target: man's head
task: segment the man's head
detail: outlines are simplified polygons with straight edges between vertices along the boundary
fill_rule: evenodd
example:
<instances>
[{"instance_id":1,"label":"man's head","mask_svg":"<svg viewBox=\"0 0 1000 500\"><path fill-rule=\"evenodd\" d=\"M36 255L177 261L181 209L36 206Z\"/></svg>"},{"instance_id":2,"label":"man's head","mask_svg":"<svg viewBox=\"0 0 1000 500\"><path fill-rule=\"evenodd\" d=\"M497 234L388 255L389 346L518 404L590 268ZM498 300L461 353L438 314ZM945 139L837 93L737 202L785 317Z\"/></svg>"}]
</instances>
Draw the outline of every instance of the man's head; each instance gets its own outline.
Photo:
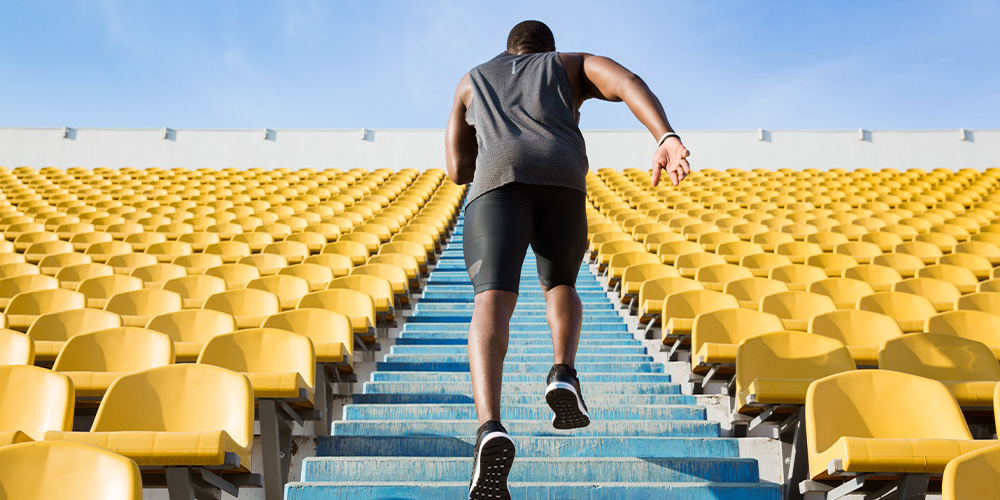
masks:
<instances>
[{"instance_id":1,"label":"man's head","mask_svg":"<svg viewBox=\"0 0 1000 500\"><path fill-rule=\"evenodd\" d=\"M553 35L550 29L542 22L533 20L528 20L517 24L510 32L507 43L507 52L513 54L520 54L550 52L555 51L555 44Z\"/></svg>"}]
</instances>

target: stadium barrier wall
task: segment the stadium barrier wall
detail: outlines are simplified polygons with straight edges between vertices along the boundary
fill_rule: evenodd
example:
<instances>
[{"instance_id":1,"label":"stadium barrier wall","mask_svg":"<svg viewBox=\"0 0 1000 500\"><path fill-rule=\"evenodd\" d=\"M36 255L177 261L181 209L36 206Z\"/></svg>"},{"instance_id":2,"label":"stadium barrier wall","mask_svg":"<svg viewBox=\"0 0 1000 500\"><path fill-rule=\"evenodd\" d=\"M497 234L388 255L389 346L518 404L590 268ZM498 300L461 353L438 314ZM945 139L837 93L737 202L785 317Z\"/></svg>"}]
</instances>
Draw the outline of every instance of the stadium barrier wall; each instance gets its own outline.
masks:
<instances>
[{"instance_id":1,"label":"stadium barrier wall","mask_svg":"<svg viewBox=\"0 0 1000 500\"><path fill-rule=\"evenodd\" d=\"M48 128L0 128L0 166L11 168L25 165L35 167L156 167L318 168L442 168L444 164L444 130L284 130ZM806 131L753 130L749 131L681 131L682 137L692 153L693 167L721 169L836 168L983 168L1000 166L1000 130L932 130L892 131L888 130ZM591 168L648 168L655 143L646 131L585 131Z\"/></svg>"}]
</instances>

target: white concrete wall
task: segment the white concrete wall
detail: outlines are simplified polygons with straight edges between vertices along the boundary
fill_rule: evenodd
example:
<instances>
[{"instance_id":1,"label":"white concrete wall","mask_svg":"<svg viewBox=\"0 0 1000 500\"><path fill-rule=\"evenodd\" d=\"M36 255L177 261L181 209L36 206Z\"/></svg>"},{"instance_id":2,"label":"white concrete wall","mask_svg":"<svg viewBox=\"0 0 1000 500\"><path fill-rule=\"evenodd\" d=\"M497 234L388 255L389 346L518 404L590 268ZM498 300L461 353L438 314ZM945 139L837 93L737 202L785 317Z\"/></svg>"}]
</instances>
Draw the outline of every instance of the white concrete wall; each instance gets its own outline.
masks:
<instances>
[{"instance_id":1,"label":"white concrete wall","mask_svg":"<svg viewBox=\"0 0 1000 500\"><path fill-rule=\"evenodd\" d=\"M361 130L269 130L266 137L263 130L170 130L165 140L163 129L69 129L66 139L62 128L0 128L0 166L66 167L175 167L354 168L442 168L444 164L443 130L368 130L364 137ZM962 138L958 130L917 131L864 131L864 140L859 140L859 130L849 131L763 131L761 141L758 131L682 131L682 137L692 153L692 166L704 168L857 168L982 168L1000 166L1000 130L967 130ZM654 143L649 133L638 131L585 131L592 168L649 168Z\"/></svg>"}]
</instances>

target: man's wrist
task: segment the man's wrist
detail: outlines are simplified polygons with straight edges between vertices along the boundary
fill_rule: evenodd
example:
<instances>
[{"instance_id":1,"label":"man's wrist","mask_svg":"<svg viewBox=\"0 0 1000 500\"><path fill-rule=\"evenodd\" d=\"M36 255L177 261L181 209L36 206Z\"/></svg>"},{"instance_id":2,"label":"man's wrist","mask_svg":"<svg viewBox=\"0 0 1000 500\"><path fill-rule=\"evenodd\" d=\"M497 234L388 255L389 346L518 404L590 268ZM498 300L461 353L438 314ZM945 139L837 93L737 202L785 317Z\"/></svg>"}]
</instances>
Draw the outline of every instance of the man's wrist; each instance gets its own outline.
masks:
<instances>
[{"instance_id":1,"label":"man's wrist","mask_svg":"<svg viewBox=\"0 0 1000 500\"><path fill-rule=\"evenodd\" d=\"M657 148L658 148L663 145L664 142L671 137L675 137L679 139L679 135L673 132L667 132L660 137L658 141Z\"/></svg>"}]
</instances>

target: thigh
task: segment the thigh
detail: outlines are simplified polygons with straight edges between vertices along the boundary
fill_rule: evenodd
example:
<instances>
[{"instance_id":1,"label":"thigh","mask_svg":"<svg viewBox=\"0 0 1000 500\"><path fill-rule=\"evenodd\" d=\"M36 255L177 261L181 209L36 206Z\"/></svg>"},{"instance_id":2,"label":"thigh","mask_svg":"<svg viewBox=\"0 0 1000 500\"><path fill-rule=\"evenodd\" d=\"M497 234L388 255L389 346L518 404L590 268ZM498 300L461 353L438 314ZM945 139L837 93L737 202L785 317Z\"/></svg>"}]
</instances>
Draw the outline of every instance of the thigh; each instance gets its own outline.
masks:
<instances>
[{"instance_id":1,"label":"thigh","mask_svg":"<svg viewBox=\"0 0 1000 500\"><path fill-rule=\"evenodd\" d=\"M463 251L468 272L477 294L487 290L501 290L517 293L521 269L532 231L531 206L516 186L508 185L486 193L469 203L466 208L463 235Z\"/></svg>"},{"instance_id":2,"label":"thigh","mask_svg":"<svg viewBox=\"0 0 1000 500\"><path fill-rule=\"evenodd\" d=\"M542 286L549 288L561 285L574 286L587 246L586 194L572 189L546 186L533 186L534 222L534 230L531 245L536 256L539 279Z\"/></svg>"}]
</instances>

